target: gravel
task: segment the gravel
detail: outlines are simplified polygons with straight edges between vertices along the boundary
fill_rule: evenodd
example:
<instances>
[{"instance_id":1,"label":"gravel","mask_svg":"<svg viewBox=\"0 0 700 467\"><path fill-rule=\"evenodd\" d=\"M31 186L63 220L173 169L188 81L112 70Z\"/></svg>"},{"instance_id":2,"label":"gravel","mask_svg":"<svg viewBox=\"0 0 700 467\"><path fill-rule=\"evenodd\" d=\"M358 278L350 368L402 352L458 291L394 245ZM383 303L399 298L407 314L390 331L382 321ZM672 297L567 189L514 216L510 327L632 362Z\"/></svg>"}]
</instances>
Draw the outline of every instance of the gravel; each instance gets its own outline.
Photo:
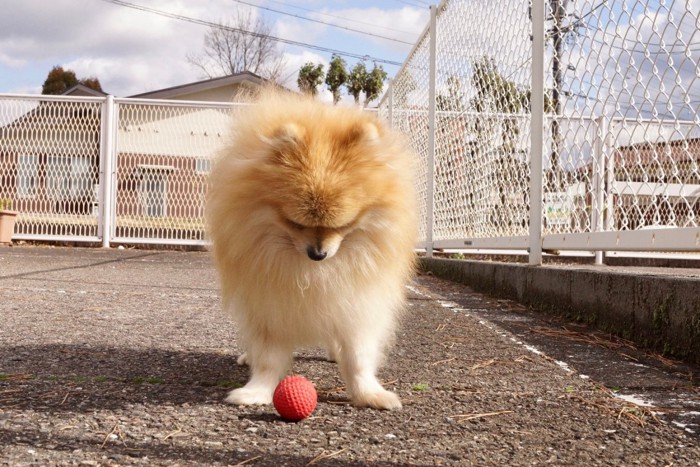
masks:
<instances>
[{"instance_id":1,"label":"gravel","mask_svg":"<svg viewBox=\"0 0 700 467\"><path fill-rule=\"evenodd\" d=\"M526 312L515 303L495 300L429 276L419 276L411 287L410 310L379 378L401 396L405 408L392 412L359 409L349 405L335 364L326 361L320 349L304 349L297 354L293 370L315 382L320 401L312 416L298 423L283 422L272 407L236 407L222 403L227 391L246 382L248 370L234 363L239 351L234 327L220 311L216 278L208 253L68 248L13 247L0 249L0 465L71 465L86 466L119 465L424 465L700 465L700 448L695 430L669 421L659 408L644 407L616 396L598 377L548 355L542 332L535 346L504 323ZM700 406L700 391L691 376L668 374L691 402ZM554 346L564 354L581 355L581 339Z\"/></svg>"}]
</instances>

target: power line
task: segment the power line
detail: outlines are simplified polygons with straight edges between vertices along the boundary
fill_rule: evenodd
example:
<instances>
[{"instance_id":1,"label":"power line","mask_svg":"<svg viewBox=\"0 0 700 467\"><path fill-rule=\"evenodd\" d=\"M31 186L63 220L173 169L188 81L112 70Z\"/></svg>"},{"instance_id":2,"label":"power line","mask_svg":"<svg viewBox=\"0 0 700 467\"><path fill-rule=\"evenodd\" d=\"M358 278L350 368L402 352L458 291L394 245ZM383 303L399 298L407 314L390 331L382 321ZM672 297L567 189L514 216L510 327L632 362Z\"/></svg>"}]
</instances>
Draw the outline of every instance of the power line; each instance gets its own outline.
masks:
<instances>
[{"instance_id":1,"label":"power line","mask_svg":"<svg viewBox=\"0 0 700 467\"><path fill-rule=\"evenodd\" d=\"M405 4L411 6L422 8L426 8L428 5L427 3L421 2L412 2L401 0L394 0L397 1L399 3Z\"/></svg>"},{"instance_id":2,"label":"power line","mask_svg":"<svg viewBox=\"0 0 700 467\"><path fill-rule=\"evenodd\" d=\"M413 42L405 41L368 32L322 21L295 14L258 5L239 0L232 0L238 3L269 11L276 13L290 16L308 21L322 24L350 31L383 39L402 43L404 44L413 45Z\"/></svg>"},{"instance_id":3,"label":"power line","mask_svg":"<svg viewBox=\"0 0 700 467\"><path fill-rule=\"evenodd\" d=\"M403 63L371 56L352 53L315 45L291 40L245 30L238 28L227 26L204 20L199 19L155 9L119 0L101 0L109 3L155 14L169 18L224 30L232 31L260 38L266 38L278 42L328 53L355 58L361 60L369 60L373 62L382 63L392 65L399 66Z\"/></svg>"},{"instance_id":4,"label":"power line","mask_svg":"<svg viewBox=\"0 0 700 467\"><path fill-rule=\"evenodd\" d=\"M415 35L415 32L408 31L402 30L365 22L348 18L342 17L343 16L334 15L295 5L276 0L267 0L270 2L301 10L328 17L332 18L341 19L345 21L364 25L396 32L407 34Z\"/></svg>"}]
</instances>

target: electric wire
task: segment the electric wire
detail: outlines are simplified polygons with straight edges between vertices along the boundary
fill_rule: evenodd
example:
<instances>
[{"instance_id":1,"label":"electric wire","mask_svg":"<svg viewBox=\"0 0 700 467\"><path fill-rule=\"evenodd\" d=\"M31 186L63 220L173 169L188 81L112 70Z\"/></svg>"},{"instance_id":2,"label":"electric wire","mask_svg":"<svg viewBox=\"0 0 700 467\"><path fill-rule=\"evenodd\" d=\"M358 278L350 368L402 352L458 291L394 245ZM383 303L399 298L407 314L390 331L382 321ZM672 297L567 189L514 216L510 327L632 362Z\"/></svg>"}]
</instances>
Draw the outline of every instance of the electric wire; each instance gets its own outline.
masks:
<instances>
[{"instance_id":1,"label":"electric wire","mask_svg":"<svg viewBox=\"0 0 700 467\"><path fill-rule=\"evenodd\" d=\"M318 20L295 14L278 10L263 6L250 3L240 0L232 0L241 4L281 14L312 22L318 23L333 27L382 39L410 45L413 45L413 42L404 41L399 39L393 38L351 28Z\"/></svg>"},{"instance_id":2,"label":"electric wire","mask_svg":"<svg viewBox=\"0 0 700 467\"><path fill-rule=\"evenodd\" d=\"M340 19L346 21L373 27L401 33L415 35L415 32L407 31L365 22L344 17L314 10L309 8L302 7L277 0L268 0L268 2L274 3L297 9L332 18Z\"/></svg>"},{"instance_id":3,"label":"electric wire","mask_svg":"<svg viewBox=\"0 0 700 467\"><path fill-rule=\"evenodd\" d=\"M368 60L372 62L398 66L403 64L399 62L363 54L358 54L325 47L277 37L245 30L238 28L223 25L209 21L177 14L140 5L130 3L120 0L102 0L102 1L125 7L155 14L173 19L224 30L232 31L260 38L267 38L274 41L300 47L319 51L363 60Z\"/></svg>"}]
</instances>

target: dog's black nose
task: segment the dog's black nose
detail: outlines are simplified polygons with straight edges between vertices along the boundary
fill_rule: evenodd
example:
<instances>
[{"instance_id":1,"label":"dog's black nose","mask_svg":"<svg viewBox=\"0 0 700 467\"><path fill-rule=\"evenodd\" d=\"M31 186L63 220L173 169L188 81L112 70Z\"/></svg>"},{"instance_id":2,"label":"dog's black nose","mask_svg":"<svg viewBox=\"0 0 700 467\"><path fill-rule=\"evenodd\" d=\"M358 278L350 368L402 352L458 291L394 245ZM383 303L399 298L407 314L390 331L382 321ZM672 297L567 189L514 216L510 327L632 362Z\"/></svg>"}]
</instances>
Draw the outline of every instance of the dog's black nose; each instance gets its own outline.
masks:
<instances>
[{"instance_id":1,"label":"dog's black nose","mask_svg":"<svg viewBox=\"0 0 700 467\"><path fill-rule=\"evenodd\" d=\"M320 261L326 258L328 252L322 251L318 248L314 246L309 246L307 249L307 254L309 258L315 261Z\"/></svg>"}]
</instances>

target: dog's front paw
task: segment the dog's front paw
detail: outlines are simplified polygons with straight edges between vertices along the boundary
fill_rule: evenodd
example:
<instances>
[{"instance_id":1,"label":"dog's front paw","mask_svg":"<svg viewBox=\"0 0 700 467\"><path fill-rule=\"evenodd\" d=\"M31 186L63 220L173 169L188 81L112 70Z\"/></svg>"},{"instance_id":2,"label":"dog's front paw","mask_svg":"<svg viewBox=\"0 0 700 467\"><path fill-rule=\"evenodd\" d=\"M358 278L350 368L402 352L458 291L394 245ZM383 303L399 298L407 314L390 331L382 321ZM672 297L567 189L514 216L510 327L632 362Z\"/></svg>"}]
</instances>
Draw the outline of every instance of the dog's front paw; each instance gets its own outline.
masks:
<instances>
[{"instance_id":1,"label":"dog's front paw","mask_svg":"<svg viewBox=\"0 0 700 467\"><path fill-rule=\"evenodd\" d=\"M359 393L355 395L352 399L353 404L360 407L368 407L383 410L394 410L401 409L402 405L398 396L393 392L385 390L379 390L381 391Z\"/></svg>"},{"instance_id":2,"label":"dog's front paw","mask_svg":"<svg viewBox=\"0 0 700 467\"><path fill-rule=\"evenodd\" d=\"M237 360L237 364L242 366L247 365L248 365L248 359L246 351L239 356Z\"/></svg>"},{"instance_id":3,"label":"dog's front paw","mask_svg":"<svg viewBox=\"0 0 700 467\"><path fill-rule=\"evenodd\" d=\"M228 403L238 405L263 405L272 403L272 392L258 388L251 388L243 386L245 387L232 390L228 395L225 400Z\"/></svg>"}]
</instances>

